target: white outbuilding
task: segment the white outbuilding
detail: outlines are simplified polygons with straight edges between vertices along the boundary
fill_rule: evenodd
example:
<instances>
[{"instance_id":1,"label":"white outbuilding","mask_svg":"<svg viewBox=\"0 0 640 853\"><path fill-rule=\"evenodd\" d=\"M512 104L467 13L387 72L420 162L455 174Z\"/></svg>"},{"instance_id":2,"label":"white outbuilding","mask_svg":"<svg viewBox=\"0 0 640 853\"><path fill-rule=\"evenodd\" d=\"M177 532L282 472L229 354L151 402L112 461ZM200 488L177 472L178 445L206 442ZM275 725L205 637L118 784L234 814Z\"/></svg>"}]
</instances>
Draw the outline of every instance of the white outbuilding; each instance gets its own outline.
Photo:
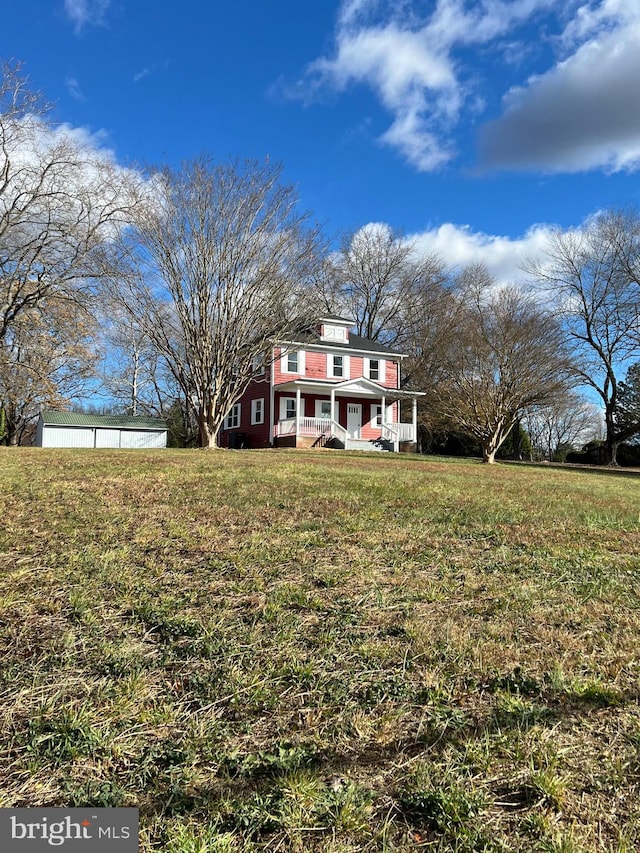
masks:
<instances>
[{"instance_id":1,"label":"white outbuilding","mask_svg":"<svg viewBox=\"0 0 640 853\"><path fill-rule=\"evenodd\" d=\"M53 411L42 411L37 426L35 445L41 447L142 449L165 448L167 441L167 426L163 419L134 416L105 416Z\"/></svg>"}]
</instances>

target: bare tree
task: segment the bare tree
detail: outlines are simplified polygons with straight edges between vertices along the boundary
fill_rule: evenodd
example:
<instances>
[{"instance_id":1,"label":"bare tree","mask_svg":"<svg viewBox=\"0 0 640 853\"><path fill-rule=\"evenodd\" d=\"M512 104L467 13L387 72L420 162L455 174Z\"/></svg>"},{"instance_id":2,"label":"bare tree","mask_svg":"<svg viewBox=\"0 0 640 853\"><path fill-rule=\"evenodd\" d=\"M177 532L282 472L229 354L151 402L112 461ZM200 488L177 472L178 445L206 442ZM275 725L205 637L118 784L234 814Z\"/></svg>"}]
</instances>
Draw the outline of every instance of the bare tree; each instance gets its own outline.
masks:
<instances>
[{"instance_id":1,"label":"bare tree","mask_svg":"<svg viewBox=\"0 0 640 853\"><path fill-rule=\"evenodd\" d=\"M101 394L109 398L109 405L129 415L146 414L162 418L181 395L174 380L145 330L129 310L124 309L117 297L108 292L103 295L100 306L100 337L98 347L101 354L100 376L101 380Z\"/></svg>"},{"instance_id":2,"label":"bare tree","mask_svg":"<svg viewBox=\"0 0 640 853\"><path fill-rule=\"evenodd\" d=\"M258 363L271 349L272 340L291 332L300 323L297 293L316 265L317 232L305 228L305 217L298 213L294 190L280 182L282 167L254 162L218 164L202 157L176 170L165 169L155 175L156 203L138 208L134 226L121 246L120 270L122 302L163 358L197 418L200 447L214 448L225 417L259 368ZM128 264L128 274L122 273L122 260Z\"/></svg>"},{"instance_id":3,"label":"bare tree","mask_svg":"<svg viewBox=\"0 0 640 853\"><path fill-rule=\"evenodd\" d=\"M554 397L566 386L568 360L562 345L559 327L551 315L514 287L497 290L485 269L477 266L465 271L460 284L457 337L442 352L441 380L432 404L439 415L480 441L484 462L493 463L497 452L515 424L530 407L542 405Z\"/></svg>"},{"instance_id":4,"label":"bare tree","mask_svg":"<svg viewBox=\"0 0 640 853\"><path fill-rule=\"evenodd\" d=\"M74 306L57 300L42 300L36 310L23 312L13 324L0 348L0 409L4 426L2 442L11 445L22 444L42 408L65 408L74 399L86 392L89 381L94 377L95 358L92 347L93 324L88 314L80 316Z\"/></svg>"},{"instance_id":5,"label":"bare tree","mask_svg":"<svg viewBox=\"0 0 640 853\"><path fill-rule=\"evenodd\" d=\"M532 451L539 453L538 457L552 461L564 461L567 452L579 448L590 441L598 438L602 431L602 414L598 407L574 393L567 393L543 407L537 407L527 412L523 419L523 425L530 438Z\"/></svg>"},{"instance_id":6,"label":"bare tree","mask_svg":"<svg viewBox=\"0 0 640 853\"><path fill-rule=\"evenodd\" d=\"M94 260L96 249L126 222L143 189L137 173L119 168L105 155L78 141L68 129L53 126L47 122L47 107L29 88L19 66L6 63L0 67L0 346L13 325L25 314L31 315L46 300L76 301L87 295L89 281L96 271Z\"/></svg>"},{"instance_id":7,"label":"bare tree","mask_svg":"<svg viewBox=\"0 0 640 853\"><path fill-rule=\"evenodd\" d=\"M618 430L616 421L619 393L619 375L629 362L640 354L640 218L629 213L609 212L596 218L580 231L564 232L557 230L550 236L545 256L540 262L530 265L530 271L546 286L566 329L573 346L576 380L597 392L604 406L607 457L609 464L615 465L618 444L626 437Z\"/></svg>"},{"instance_id":8,"label":"bare tree","mask_svg":"<svg viewBox=\"0 0 640 853\"><path fill-rule=\"evenodd\" d=\"M436 257L417 258L414 244L383 224L370 224L355 232L344 236L339 251L327 259L324 268L324 275L314 290L323 310L344 315L354 320L357 334L390 346L405 344L410 338L409 309L422 292L442 282L445 276L442 262Z\"/></svg>"}]
</instances>

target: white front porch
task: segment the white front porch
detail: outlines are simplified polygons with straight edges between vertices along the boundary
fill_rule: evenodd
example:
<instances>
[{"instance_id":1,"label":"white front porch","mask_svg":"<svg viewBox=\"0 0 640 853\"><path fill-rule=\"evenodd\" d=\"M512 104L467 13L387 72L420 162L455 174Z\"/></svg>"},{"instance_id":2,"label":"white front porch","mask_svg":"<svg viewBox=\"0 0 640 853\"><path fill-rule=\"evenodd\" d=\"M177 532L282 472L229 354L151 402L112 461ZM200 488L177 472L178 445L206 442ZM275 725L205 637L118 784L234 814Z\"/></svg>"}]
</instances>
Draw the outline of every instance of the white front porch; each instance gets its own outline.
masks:
<instances>
[{"instance_id":1,"label":"white front porch","mask_svg":"<svg viewBox=\"0 0 640 853\"><path fill-rule=\"evenodd\" d=\"M395 450L408 449L415 444L417 437L417 398L421 394L386 388L368 379L361 378L344 382L332 383L304 380L297 380L276 386L274 390L278 396L276 412L280 415L273 425L273 443L299 447L337 447L347 449ZM400 399L412 402L412 422L399 422L398 417ZM315 410L315 416L308 415L309 409Z\"/></svg>"}]
</instances>

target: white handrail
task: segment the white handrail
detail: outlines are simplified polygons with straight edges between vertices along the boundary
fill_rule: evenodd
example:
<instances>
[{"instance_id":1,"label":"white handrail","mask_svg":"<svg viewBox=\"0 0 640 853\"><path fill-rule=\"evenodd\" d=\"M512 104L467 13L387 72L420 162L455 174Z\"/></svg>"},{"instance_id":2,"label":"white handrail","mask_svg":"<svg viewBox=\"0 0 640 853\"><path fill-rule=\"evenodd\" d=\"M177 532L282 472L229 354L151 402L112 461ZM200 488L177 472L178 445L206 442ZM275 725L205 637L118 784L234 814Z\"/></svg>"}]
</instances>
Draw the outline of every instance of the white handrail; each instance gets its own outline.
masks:
<instances>
[{"instance_id":1,"label":"white handrail","mask_svg":"<svg viewBox=\"0 0 640 853\"><path fill-rule=\"evenodd\" d=\"M413 423L399 423L394 425L398 428L398 436L400 441L415 441L416 439L414 432L414 428Z\"/></svg>"},{"instance_id":2,"label":"white handrail","mask_svg":"<svg viewBox=\"0 0 640 853\"><path fill-rule=\"evenodd\" d=\"M410 441L415 441L414 431L412 423L387 423L382 426L382 436L384 439L391 440L395 439L401 442Z\"/></svg>"},{"instance_id":3,"label":"white handrail","mask_svg":"<svg viewBox=\"0 0 640 853\"><path fill-rule=\"evenodd\" d=\"M334 437L346 445L349 434L347 429L334 420L328 418L306 417L297 418L280 419L276 427L276 436L283 436L302 435L329 438ZM407 441L415 441L413 423L386 423L381 426L381 434L382 438L395 444Z\"/></svg>"},{"instance_id":4,"label":"white handrail","mask_svg":"<svg viewBox=\"0 0 640 853\"><path fill-rule=\"evenodd\" d=\"M305 416L298 418L279 419L277 426L276 433L279 436L292 435L323 436L327 436L331 433L333 422L327 418L323 418L307 417Z\"/></svg>"},{"instance_id":5,"label":"white handrail","mask_svg":"<svg viewBox=\"0 0 640 853\"><path fill-rule=\"evenodd\" d=\"M347 429L341 426L340 424L333 420L331 420L331 431L334 437L338 438L346 447L346 442L348 437L348 433Z\"/></svg>"},{"instance_id":6,"label":"white handrail","mask_svg":"<svg viewBox=\"0 0 640 853\"><path fill-rule=\"evenodd\" d=\"M330 432L331 426L331 421L327 418L305 417L301 417L299 423L299 434L304 435L326 435Z\"/></svg>"}]
</instances>

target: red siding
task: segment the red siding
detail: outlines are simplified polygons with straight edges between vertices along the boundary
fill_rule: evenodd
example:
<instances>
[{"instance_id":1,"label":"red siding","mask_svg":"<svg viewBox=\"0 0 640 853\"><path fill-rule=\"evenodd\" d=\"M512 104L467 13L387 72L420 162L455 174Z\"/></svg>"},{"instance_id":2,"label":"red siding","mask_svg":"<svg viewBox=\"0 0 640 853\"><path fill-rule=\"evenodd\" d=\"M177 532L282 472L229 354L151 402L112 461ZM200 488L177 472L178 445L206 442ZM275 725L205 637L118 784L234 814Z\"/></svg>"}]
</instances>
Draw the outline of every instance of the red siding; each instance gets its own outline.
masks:
<instances>
[{"instance_id":1,"label":"red siding","mask_svg":"<svg viewBox=\"0 0 640 853\"><path fill-rule=\"evenodd\" d=\"M327 354L323 352L306 351L305 356L305 378L314 379L326 379L328 374L327 359Z\"/></svg>"},{"instance_id":2,"label":"red siding","mask_svg":"<svg viewBox=\"0 0 640 853\"><path fill-rule=\"evenodd\" d=\"M274 352L275 354L273 365L274 383L277 384L297 379L303 377L305 373L294 373L284 372L282 369L282 354L283 350L280 348L275 348Z\"/></svg>"},{"instance_id":3,"label":"red siding","mask_svg":"<svg viewBox=\"0 0 640 853\"><path fill-rule=\"evenodd\" d=\"M351 356L350 361L350 366L349 370L350 378L351 379L359 378L364 376L364 361L363 357L355 356Z\"/></svg>"},{"instance_id":4,"label":"red siding","mask_svg":"<svg viewBox=\"0 0 640 853\"><path fill-rule=\"evenodd\" d=\"M276 385L299 378L316 379L335 379L329 375L328 367L329 363L328 359L334 354L340 354L349 356L349 379L356 379L364 376L364 356L352 354L348 349L335 348L329 351L304 350L304 358L305 364L303 373L290 373L282 371L282 351L279 347L275 351L276 357L273 365L274 373L274 381ZM393 388L398 388L398 362L386 357L385 362L385 374L380 383L386 387Z\"/></svg>"},{"instance_id":5,"label":"red siding","mask_svg":"<svg viewBox=\"0 0 640 853\"><path fill-rule=\"evenodd\" d=\"M282 372L282 348L276 347L274 351L274 360L263 376L253 380L240 400L241 408L241 420L238 429L221 431L221 446L228 446L230 435L235 432L246 433L248 447L261 448L270 446L270 425L278 422L280 415L280 400L282 396L295 397L295 392L276 393L273 411L270 406L270 375L272 371L275 385L301 378L320 380L327 379L338 384L343 380L328 376L328 366L333 353L349 356L349 368L348 379L357 379L364 376L365 357L338 347L320 351L301 347L299 351L304 352L304 369L302 373ZM381 428L370 426L372 404L380 404L380 399L352 398L336 397L340 425L347 426L347 406L349 402L362 404L362 437L366 439L379 437ZM399 379L399 362L385 357L385 372L380 383L389 388L397 388ZM302 394L302 415L315 418L315 400L330 400L329 395ZM264 399L264 424L251 425L251 402L259 398ZM393 422L398 422L398 403L387 416Z\"/></svg>"},{"instance_id":6,"label":"red siding","mask_svg":"<svg viewBox=\"0 0 640 853\"><path fill-rule=\"evenodd\" d=\"M270 394L269 367L265 375L253 380L239 401L241 405L240 425L236 428L229 430L223 428L221 435L221 444L224 448L229 446L229 438L232 433L243 432L247 438L247 447L252 448L262 448L270 446ZM251 425L251 401L263 398L264 423Z\"/></svg>"},{"instance_id":7,"label":"red siding","mask_svg":"<svg viewBox=\"0 0 640 853\"><path fill-rule=\"evenodd\" d=\"M385 367L385 377L384 386L392 388L399 388L398 362L387 360Z\"/></svg>"}]
</instances>

